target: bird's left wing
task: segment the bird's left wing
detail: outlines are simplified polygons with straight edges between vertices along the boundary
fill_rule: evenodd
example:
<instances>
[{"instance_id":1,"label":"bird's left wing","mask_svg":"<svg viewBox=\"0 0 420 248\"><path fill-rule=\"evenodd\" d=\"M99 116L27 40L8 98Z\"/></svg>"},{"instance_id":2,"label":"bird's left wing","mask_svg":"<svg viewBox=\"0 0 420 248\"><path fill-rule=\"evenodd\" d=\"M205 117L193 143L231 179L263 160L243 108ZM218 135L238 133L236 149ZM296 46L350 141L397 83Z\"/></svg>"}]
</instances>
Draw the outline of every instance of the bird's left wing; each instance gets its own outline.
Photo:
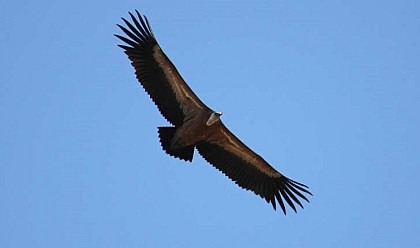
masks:
<instances>
[{"instance_id":1,"label":"bird's left wing","mask_svg":"<svg viewBox=\"0 0 420 248\"><path fill-rule=\"evenodd\" d=\"M306 185L300 183L290 179L280 173L267 163L264 159L249 148L227 129L221 121L214 124L214 130L206 140L198 143L197 148L201 156L207 161L231 179L239 186L245 189L250 190L272 204L274 209L276 209L276 199L283 211L286 215L286 209L284 201L296 212L295 203L304 208L299 198L309 201L304 194L311 194Z\"/></svg>"},{"instance_id":2,"label":"bird's left wing","mask_svg":"<svg viewBox=\"0 0 420 248\"><path fill-rule=\"evenodd\" d=\"M146 17L141 15L136 9L137 19L133 14L129 13L132 21L131 23L124 18L122 18L127 27L119 25L117 26L128 36L114 35L127 44L125 45L118 45L123 48L128 56L135 71L137 78L150 97L157 106L162 115L175 126L181 125L187 113L193 109L205 109L207 107L195 94L186 83L172 63L162 50L154 36Z\"/></svg>"}]
</instances>

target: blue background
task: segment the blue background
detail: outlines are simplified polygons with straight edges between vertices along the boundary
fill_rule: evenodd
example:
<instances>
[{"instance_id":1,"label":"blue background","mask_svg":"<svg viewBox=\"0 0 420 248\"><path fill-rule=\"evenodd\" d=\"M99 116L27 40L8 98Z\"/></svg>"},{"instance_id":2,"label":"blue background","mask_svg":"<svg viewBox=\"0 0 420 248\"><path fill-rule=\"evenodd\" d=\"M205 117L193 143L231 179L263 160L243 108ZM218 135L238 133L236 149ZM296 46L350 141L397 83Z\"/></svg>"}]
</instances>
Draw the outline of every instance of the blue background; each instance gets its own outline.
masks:
<instances>
[{"instance_id":1,"label":"blue background","mask_svg":"<svg viewBox=\"0 0 420 248\"><path fill-rule=\"evenodd\" d=\"M0 3L0 247L420 247L419 187L420 121L420 6L418 1L98 1L6 1ZM135 79L133 70L112 34L120 32L115 24L136 8L147 15L158 41L194 91L212 108L223 113L223 122L248 145L284 174L309 186L314 195L298 214L289 211L286 217L255 195L241 189L208 164L196 153L192 165L170 157L160 149L156 127L168 125Z\"/></svg>"}]
</instances>

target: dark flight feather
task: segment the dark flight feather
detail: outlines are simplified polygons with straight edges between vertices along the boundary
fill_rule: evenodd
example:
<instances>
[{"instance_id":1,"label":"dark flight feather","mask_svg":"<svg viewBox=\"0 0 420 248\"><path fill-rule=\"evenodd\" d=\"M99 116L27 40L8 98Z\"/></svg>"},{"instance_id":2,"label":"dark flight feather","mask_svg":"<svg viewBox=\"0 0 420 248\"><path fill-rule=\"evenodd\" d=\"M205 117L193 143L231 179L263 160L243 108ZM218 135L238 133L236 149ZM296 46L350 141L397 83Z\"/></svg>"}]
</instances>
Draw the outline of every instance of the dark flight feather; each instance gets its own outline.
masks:
<instances>
[{"instance_id":1,"label":"dark flight feather","mask_svg":"<svg viewBox=\"0 0 420 248\"><path fill-rule=\"evenodd\" d=\"M132 62L135 72L137 78L145 90L157 106L162 115L170 122L174 125L181 125L184 118L184 115L179 103L176 98L171 87L168 83L164 72L161 68L159 64L155 59L153 55L154 51L154 47L158 45L149 27L145 25L141 15L136 11L141 23L141 25L131 13L130 15L137 28L131 25L127 25L130 30L120 25L118 25L121 29L130 39L120 35L114 35L130 46L118 45L125 50L125 52ZM125 23L129 23L126 19L122 18ZM169 66L171 66L171 62L168 60Z\"/></svg>"},{"instance_id":2,"label":"dark flight feather","mask_svg":"<svg viewBox=\"0 0 420 248\"><path fill-rule=\"evenodd\" d=\"M301 201L294 195L294 192L299 192L298 196L309 203L307 198L298 191L300 190L306 193L311 194L306 188L308 186L301 184L297 188L294 181L280 174L273 177L269 176L258 169L251 163L245 161L231 152L225 150L220 146L204 141L197 144L197 149L204 159L231 179L240 187L253 192L272 204L274 209L276 209L276 203L274 198L276 198L285 215L286 211L284 200L296 213L297 211L293 203L296 203L303 208ZM241 179L244 174L248 176L247 180L243 180Z\"/></svg>"}]
</instances>

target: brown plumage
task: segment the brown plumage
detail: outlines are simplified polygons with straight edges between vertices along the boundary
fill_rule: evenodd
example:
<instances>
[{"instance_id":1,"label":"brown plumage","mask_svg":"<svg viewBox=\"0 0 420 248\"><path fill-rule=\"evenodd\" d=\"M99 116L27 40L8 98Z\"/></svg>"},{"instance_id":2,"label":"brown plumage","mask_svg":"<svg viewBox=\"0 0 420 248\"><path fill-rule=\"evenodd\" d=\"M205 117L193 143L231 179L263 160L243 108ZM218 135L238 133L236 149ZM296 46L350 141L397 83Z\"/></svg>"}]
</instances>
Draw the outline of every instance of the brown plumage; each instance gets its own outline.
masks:
<instances>
[{"instance_id":1,"label":"brown plumage","mask_svg":"<svg viewBox=\"0 0 420 248\"><path fill-rule=\"evenodd\" d=\"M301 199L309 202L305 194L311 195L307 186L286 177L273 168L260 156L254 152L229 131L219 118L221 114L212 110L203 103L188 86L172 63L164 53L156 41L147 18L143 16L136 10L137 18L129 12L132 23L122 18L127 27L117 25L128 36L114 35L127 44L118 46L123 48L135 70L136 77L144 88L158 108L160 112L173 126L158 128L159 137L163 150L170 155L186 161L192 161L195 147L203 158L227 176L242 188L252 191L270 203L276 210L276 200L286 215L285 201L296 213L295 203L302 207Z\"/></svg>"}]
</instances>

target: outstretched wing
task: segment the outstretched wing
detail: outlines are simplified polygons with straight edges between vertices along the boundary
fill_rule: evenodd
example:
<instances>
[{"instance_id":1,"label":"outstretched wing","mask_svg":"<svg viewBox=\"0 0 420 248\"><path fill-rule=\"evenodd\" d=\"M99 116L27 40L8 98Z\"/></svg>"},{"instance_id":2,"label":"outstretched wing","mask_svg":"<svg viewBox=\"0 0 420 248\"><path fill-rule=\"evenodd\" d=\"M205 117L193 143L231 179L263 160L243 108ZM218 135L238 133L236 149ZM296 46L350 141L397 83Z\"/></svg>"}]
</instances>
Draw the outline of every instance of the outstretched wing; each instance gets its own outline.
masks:
<instances>
[{"instance_id":1,"label":"outstretched wing","mask_svg":"<svg viewBox=\"0 0 420 248\"><path fill-rule=\"evenodd\" d=\"M243 143L228 130L221 121L215 124L214 130L206 140L201 142L197 145L197 149L202 157L216 168L221 171L238 185L243 188L252 191L272 204L273 208L276 209L276 199L286 215L285 201L296 213L295 203L302 207L301 199L310 202L304 194L312 195L309 191L307 186L286 177L280 173L271 166L260 156L254 152Z\"/></svg>"},{"instance_id":2,"label":"outstretched wing","mask_svg":"<svg viewBox=\"0 0 420 248\"><path fill-rule=\"evenodd\" d=\"M185 82L175 67L162 50L155 39L147 18L143 16L136 10L137 18L131 13L129 13L132 23L122 18L127 28L117 24L120 29L128 36L114 35L127 44L118 46L123 48L135 70L136 77L154 102L163 116L171 123L176 126L181 125L186 114L190 110L194 108L204 109L206 107Z\"/></svg>"}]
</instances>

